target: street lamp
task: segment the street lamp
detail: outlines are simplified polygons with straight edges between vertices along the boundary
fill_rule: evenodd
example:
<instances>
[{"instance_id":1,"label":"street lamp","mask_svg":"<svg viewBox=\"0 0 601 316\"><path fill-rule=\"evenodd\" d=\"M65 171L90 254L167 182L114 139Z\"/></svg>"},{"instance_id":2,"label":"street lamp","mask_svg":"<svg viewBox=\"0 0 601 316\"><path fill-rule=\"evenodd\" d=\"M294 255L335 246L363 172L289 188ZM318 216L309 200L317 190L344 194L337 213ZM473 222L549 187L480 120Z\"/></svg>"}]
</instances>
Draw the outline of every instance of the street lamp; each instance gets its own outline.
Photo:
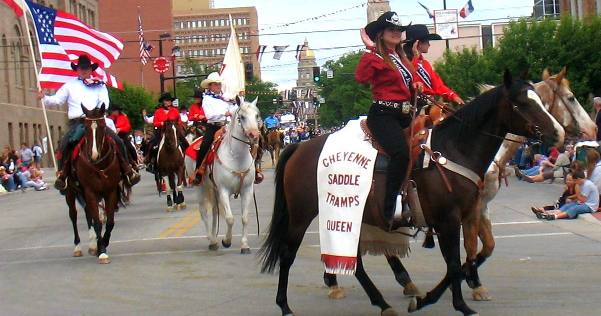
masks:
<instances>
[{"instance_id":1,"label":"street lamp","mask_svg":"<svg viewBox=\"0 0 601 316\"><path fill-rule=\"evenodd\" d=\"M169 39L172 36L168 33L163 33L159 35L159 56L162 57L163 57L163 44L162 46L163 40ZM164 74L162 73L160 73L160 89L162 95L164 92Z\"/></svg>"},{"instance_id":2,"label":"street lamp","mask_svg":"<svg viewBox=\"0 0 601 316\"><path fill-rule=\"evenodd\" d=\"M176 88L176 69L175 64L176 58L179 54L181 52L181 48L178 46L174 46L172 49L171 58L172 62L172 66L173 86L173 92L174 96L173 97L177 99Z\"/></svg>"}]
</instances>

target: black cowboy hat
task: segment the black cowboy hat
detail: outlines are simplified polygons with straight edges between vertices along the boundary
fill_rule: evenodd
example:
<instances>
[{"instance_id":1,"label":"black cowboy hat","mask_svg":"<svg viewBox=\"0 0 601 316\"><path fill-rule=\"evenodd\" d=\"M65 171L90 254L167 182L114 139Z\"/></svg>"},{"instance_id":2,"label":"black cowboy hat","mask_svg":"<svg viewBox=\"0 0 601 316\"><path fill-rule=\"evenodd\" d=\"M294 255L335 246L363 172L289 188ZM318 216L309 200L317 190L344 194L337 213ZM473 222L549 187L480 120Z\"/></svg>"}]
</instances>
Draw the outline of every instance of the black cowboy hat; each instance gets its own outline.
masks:
<instances>
[{"instance_id":1,"label":"black cowboy hat","mask_svg":"<svg viewBox=\"0 0 601 316\"><path fill-rule=\"evenodd\" d=\"M77 64L73 63L71 63L71 67L75 72L77 69L81 69L86 70L90 69L93 71L97 69L98 68L98 64L94 63L92 63L90 59L86 54L79 56Z\"/></svg>"},{"instance_id":2,"label":"black cowboy hat","mask_svg":"<svg viewBox=\"0 0 601 316\"><path fill-rule=\"evenodd\" d=\"M414 25L408 25L406 32L406 42L432 40L440 40L443 38L439 35L434 33L430 33L426 25L420 24Z\"/></svg>"},{"instance_id":3,"label":"black cowboy hat","mask_svg":"<svg viewBox=\"0 0 601 316\"><path fill-rule=\"evenodd\" d=\"M175 100L168 91L167 93L163 93L159 99L159 103L161 103L166 100L173 101Z\"/></svg>"},{"instance_id":4,"label":"black cowboy hat","mask_svg":"<svg viewBox=\"0 0 601 316\"><path fill-rule=\"evenodd\" d=\"M111 103L110 106L110 112L114 111L118 111L120 112L122 111L122 107L120 105L113 103Z\"/></svg>"},{"instance_id":5,"label":"black cowboy hat","mask_svg":"<svg viewBox=\"0 0 601 316\"><path fill-rule=\"evenodd\" d=\"M377 20L367 24L365 27L365 30L367 34L372 41L375 41L377 34L385 29L390 27L398 29L401 31L405 31L407 27L402 25L400 19L396 13L397 12L389 11L382 14Z\"/></svg>"},{"instance_id":6,"label":"black cowboy hat","mask_svg":"<svg viewBox=\"0 0 601 316\"><path fill-rule=\"evenodd\" d=\"M203 94L201 90L195 90L194 93L193 98L201 98L201 99L203 98Z\"/></svg>"}]
</instances>

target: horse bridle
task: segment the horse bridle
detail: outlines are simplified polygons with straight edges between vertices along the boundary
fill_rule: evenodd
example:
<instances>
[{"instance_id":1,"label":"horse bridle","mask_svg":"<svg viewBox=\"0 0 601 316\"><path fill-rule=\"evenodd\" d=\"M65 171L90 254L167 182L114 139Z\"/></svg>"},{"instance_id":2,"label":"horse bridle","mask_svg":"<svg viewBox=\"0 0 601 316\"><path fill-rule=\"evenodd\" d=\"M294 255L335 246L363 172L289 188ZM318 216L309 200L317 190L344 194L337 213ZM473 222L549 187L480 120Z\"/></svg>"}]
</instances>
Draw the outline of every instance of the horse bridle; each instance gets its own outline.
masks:
<instances>
[{"instance_id":1,"label":"horse bridle","mask_svg":"<svg viewBox=\"0 0 601 316\"><path fill-rule=\"evenodd\" d=\"M91 129L92 128L96 129L98 126L97 121L105 120L105 118L104 117L96 118L92 118L84 117L84 120L88 121L92 121L91 125ZM101 141L100 148L100 150L101 152L104 147L104 136ZM103 160L101 159L96 163L98 163Z\"/></svg>"},{"instance_id":2,"label":"horse bridle","mask_svg":"<svg viewBox=\"0 0 601 316\"><path fill-rule=\"evenodd\" d=\"M239 116L240 108L238 108L235 112L236 121L240 126L244 135L246 136L247 140L244 140L237 137L233 135L233 132L231 135L232 138L245 144L249 145L251 148L252 150L252 147L257 145L258 144L254 144L248 136L244 127L243 124L242 124Z\"/></svg>"},{"instance_id":3,"label":"horse bridle","mask_svg":"<svg viewBox=\"0 0 601 316\"><path fill-rule=\"evenodd\" d=\"M553 95L552 101L549 107L549 113L553 113L553 112L557 98L558 97L564 104L566 108L566 109L575 125L576 125L576 130L578 134L582 134L581 130L580 132L580 127L576 118L572 110L564 98L564 96L559 93L560 85L561 84L556 83L556 88L552 89Z\"/></svg>"}]
</instances>

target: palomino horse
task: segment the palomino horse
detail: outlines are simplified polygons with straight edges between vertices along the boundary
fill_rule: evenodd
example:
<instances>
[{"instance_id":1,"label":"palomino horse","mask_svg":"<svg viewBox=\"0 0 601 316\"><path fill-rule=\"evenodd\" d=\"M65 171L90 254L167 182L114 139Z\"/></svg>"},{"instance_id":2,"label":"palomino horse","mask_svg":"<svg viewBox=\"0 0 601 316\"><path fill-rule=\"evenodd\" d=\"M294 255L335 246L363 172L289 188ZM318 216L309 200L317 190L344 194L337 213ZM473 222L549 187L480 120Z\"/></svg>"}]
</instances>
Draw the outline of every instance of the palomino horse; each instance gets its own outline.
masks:
<instances>
[{"instance_id":1,"label":"palomino horse","mask_svg":"<svg viewBox=\"0 0 601 316\"><path fill-rule=\"evenodd\" d=\"M575 97L569 87L569 83L565 77L566 71L565 67L557 75L550 75L546 68L543 73L542 80L534 85L536 92L540 95L543 105L550 113L564 128L567 136L592 140L596 138L597 127ZM508 139L504 141L494 160L490 165L484 179L484 188L481 193L478 206L482 214L478 230L478 234L482 244L482 250L477 254L477 241L470 241L476 245L465 248L475 251L466 253L468 260L475 260L479 266L486 261L492 254L495 244L489 211L488 204L497 194L501 186L500 177L503 177L504 167L515 154L523 141L520 137L507 135ZM486 288L482 286L481 282L477 273L468 274L465 281L473 290L472 297L476 300L490 300L491 296ZM481 90L485 91L493 87L482 85Z\"/></svg>"},{"instance_id":2,"label":"palomino horse","mask_svg":"<svg viewBox=\"0 0 601 316\"><path fill-rule=\"evenodd\" d=\"M93 230L90 229L90 241L89 254L98 256L98 262L102 264L110 263L110 259L107 253L111 233L114 227L114 213L118 206L120 195L119 183L121 179L120 165L117 157L119 148L110 136L106 135L105 108L104 104L99 108L88 110L82 105L82 109L85 115L85 132L82 140L76 149L77 156L73 163L73 170L79 185L70 184L66 192L66 199L69 209L69 215L72 222L75 237L74 241L75 245L73 256L78 257L83 255L79 244L80 240L77 227L77 221L76 198L84 206L88 227L93 226ZM102 235L102 224L100 220L98 205L103 199L106 218L106 232ZM96 246L92 243L96 239Z\"/></svg>"},{"instance_id":3,"label":"palomino horse","mask_svg":"<svg viewBox=\"0 0 601 316\"><path fill-rule=\"evenodd\" d=\"M175 203L175 209L184 209L186 206L183 193L183 182L185 177L184 164L184 155L181 147L178 142L178 136L180 132L178 122L166 121L161 130L161 138L158 149L156 162L157 168L156 172L158 181L165 179L168 185L167 194L167 211L172 211ZM173 199L170 195L173 194ZM157 183L159 189L160 187Z\"/></svg>"},{"instance_id":4,"label":"palomino horse","mask_svg":"<svg viewBox=\"0 0 601 316\"><path fill-rule=\"evenodd\" d=\"M540 138L547 143L563 143L564 131L554 118L545 110L532 85L524 81L514 81L507 71L504 76L504 84L477 97L433 130L431 141L433 151L441 153L446 159L462 166L463 170L482 178L500 146L507 132ZM276 168L276 188L274 210L268 235L261 249L263 262L262 271L272 272L279 262L280 271L276 302L285 316L293 314L287 303L287 291L289 271L306 230L318 213L317 172L318 158L327 136L323 136L301 144L295 144L285 149ZM444 169L440 170L432 164L428 168L415 171L413 177L419 189L419 197L428 225L435 228L447 269L445 277L427 296L411 300L409 311L414 311L437 301L446 289L451 286L454 308L466 315L476 314L464 301L461 290L462 278L460 251L460 225L480 220L480 213L473 207L478 199L479 186L466 177ZM388 226L380 214L384 198L385 175L374 174L373 196L368 198L362 222L387 230ZM364 270L360 253L358 253L356 276L373 304L379 306L383 315L396 315L395 311L385 301ZM449 192L443 183L442 171L453 190ZM475 262L468 262L468 269L475 269ZM444 165L444 161L438 158L437 162Z\"/></svg>"},{"instance_id":5,"label":"palomino horse","mask_svg":"<svg viewBox=\"0 0 601 316\"><path fill-rule=\"evenodd\" d=\"M272 164L274 167L279 159L280 154L281 150L284 146L283 137L283 133L278 129L276 128L269 131L266 136L266 145L271 157Z\"/></svg>"},{"instance_id":6,"label":"palomino horse","mask_svg":"<svg viewBox=\"0 0 601 316\"><path fill-rule=\"evenodd\" d=\"M208 167L203 177L202 184L199 188L199 211L207 232L210 250L218 250L217 237L217 223L219 213L223 212L227 225L227 232L221 244L228 249L231 245L234 218L230 204L230 196L241 197L242 223L241 254L250 254L247 235L248 213L254 192L253 185L255 178L255 159L258 149L260 113L256 105L257 99L250 103L237 100L239 107L233 114L231 121L226 125L226 129L212 165ZM209 234L209 226L207 214L210 210L212 214L212 228Z\"/></svg>"}]
</instances>

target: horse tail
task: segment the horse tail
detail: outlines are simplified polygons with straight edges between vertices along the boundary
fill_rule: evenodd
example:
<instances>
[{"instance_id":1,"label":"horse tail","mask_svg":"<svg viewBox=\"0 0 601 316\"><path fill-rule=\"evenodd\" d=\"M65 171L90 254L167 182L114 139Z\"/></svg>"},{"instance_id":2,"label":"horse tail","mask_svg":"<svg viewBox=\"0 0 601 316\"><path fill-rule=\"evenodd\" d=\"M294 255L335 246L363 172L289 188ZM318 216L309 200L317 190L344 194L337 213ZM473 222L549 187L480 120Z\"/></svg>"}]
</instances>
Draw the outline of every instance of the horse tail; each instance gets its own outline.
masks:
<instances>
[{"instance_id":1,"label":"horse tail","mask_svg":"<svg viewBox=\"0 0 601 316\"><path fill-rule=\"evenodd\" d=\"M284 188L284 173L287 162L297 149L299 144L295 143L286 147L277 163L275 174L275 198L274 209L270 225L268 234L259 252L262 263L261 273L267 272L272 273L276 265L280 259L280 255L287 250L286 239L286 234L288 233L289 219L289 215Z\"/></svg>"}]
</instances>

